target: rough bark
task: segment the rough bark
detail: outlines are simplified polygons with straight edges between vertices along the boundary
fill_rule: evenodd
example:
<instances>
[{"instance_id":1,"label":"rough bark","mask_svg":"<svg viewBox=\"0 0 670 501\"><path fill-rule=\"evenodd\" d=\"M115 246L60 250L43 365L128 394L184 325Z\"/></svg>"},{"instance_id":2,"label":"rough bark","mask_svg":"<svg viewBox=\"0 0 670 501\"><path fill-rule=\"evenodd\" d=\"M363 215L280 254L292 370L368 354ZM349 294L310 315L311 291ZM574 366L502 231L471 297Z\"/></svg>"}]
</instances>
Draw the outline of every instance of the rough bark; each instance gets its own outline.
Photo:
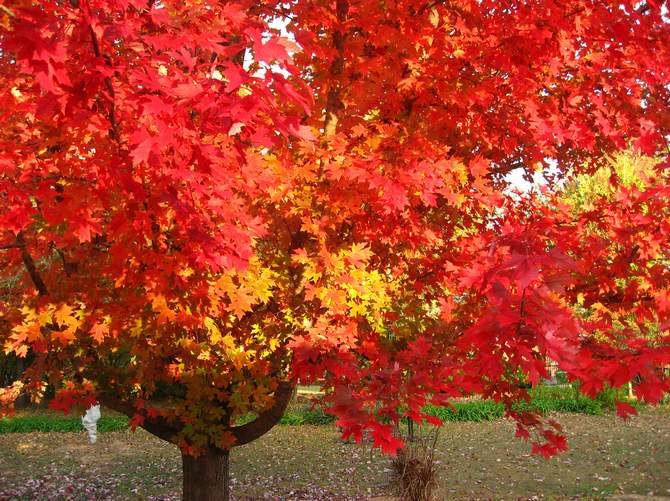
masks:
<instances>
[{"instance_id":1,"label":"rough bark","mask_svg":"<svg viewBox=\"0 0 670 501\"><path fill-rule=\"evenodd\" d=\"M209 449L197 457L182 454L183 478L183 486L182 497L183 501L229 501L230 484L229 479L229 451L220 449Z\"/></svg>"}]
</instances>

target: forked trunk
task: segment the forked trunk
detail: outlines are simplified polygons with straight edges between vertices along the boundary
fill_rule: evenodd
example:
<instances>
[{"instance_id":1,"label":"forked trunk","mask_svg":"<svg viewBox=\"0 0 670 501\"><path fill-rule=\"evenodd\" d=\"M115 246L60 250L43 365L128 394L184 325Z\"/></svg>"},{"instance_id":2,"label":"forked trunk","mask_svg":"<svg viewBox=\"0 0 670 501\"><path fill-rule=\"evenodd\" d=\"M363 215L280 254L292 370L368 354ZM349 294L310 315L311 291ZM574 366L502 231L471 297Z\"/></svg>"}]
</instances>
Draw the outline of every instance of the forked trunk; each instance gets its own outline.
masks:
<instances>
[{"instance_id":1,"label":"forked trunk","mask_svg":"<svg viewBox=\"0 0 670 501\"><path fill-rule=\"evenodd\" d=\"M229 471L229 452L215 447L210 447L197 457L182 454L183 486L182 501L230 501ZM280 381L274 393L274 405L259 414L256 419L242 425L229 427L225 430L234 436L236 447L252 442L266 433L279 422L290 400L294 387L293 381ZM177 420L170 421L162 417L147 418L141 426L147 431L171 444L178 444L177 438L184 424ZM117 398L110 392L101 392L97 395L101 403L132 418L137 414L138 408L134 403ZM226 426L230 423L226 421Z\"/></svg>"},{"instance_id":2,"label":"forked trunk","mask_svg":"<svg viewBox=\"0 0 670 501\"><path fill-rule=\"evenodd\" d=\"M229 451L217 449L209 449L198 457L194 457L182 454L183 476L183 492L182 497L183 501L229 501Z\"/></svg>"}]
</instances>

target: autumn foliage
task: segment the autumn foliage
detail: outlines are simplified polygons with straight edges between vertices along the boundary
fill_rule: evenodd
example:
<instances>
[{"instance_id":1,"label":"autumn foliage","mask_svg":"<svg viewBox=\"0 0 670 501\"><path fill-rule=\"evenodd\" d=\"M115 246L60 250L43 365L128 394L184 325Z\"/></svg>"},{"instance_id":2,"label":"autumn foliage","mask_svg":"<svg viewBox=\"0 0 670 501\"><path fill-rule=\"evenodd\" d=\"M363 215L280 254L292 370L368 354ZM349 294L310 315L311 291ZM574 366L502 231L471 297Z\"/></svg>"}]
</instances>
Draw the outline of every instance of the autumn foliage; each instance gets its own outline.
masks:
<instances>
[{"instance_id":1,"label":"autumn foliage","mask_svg":"<svg viewBox=\"0 0 670 501\"><path fill-rule=\"evenodd\" d=\"M187 453L245 443L272 425L296 382L322 384L325 402L346 434L360 440L367 430L377 446L392 454L402 444L392 431L403 415L421 422L426 403L443 404L456 395L475 393L504 402L518 423L518 436L533 438L535 451L548 456L567 447L558 424L528 413L514 413L511 403L527 397L526 382L539 383L550 358L590 395L635 380L635 395L654 404L670 387L662 368L670 364L670 190L666 152L670 123L670 29L661 1L428 1L298 0L294 2L98 0L43 1L3 0L0 8L0 339L6 353L27 359L23 382L0 393L7 406L22 390L38 398L48 382L59 388L53 405L64 410L98 400L132 416L134 423L178 444ZM608 189L578 207L563 189L580 176L593 174L618 150L633 150L655 158L639 183L626 183L614 174L603 180ZM544 170L548 183L541 189L517 194L507 175L518 168L528 177ZM251 412L260 416L248 426L235 421Z\"/></svg>"}]
</instances>

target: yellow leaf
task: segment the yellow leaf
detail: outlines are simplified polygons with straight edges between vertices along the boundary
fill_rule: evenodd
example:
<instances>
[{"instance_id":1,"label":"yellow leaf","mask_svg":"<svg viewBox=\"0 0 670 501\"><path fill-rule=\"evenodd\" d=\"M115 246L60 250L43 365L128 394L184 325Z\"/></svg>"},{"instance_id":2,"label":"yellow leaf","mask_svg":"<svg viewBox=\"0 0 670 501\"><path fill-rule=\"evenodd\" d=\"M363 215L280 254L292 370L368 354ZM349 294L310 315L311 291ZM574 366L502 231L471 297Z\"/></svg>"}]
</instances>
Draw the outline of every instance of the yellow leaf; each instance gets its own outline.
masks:
<instances>
[{"instance_id":1,"label":"yellow leaf","mask_svg":"<svg viewBox=\"0 0 670 501\"><path fill-rule=\"evenodd\" d=\"M232 311L238 319L242 317L246 312L250 311L252 306L254 303L253 298L248 289L244 288L239 288L230 298L230 304L228 309Z\"/></svg>"},{"instance_id":2,"label":"yellow leaf","mask_svg":"<svg viewBox=\"0 0 670 501\"><path fill-rule=\"evenodd\" d=\"M206 317L204 322L207 329L209 333L210 340L212 344L217 344L221 341L222 337L220 330L213 319L209 317Z\"/></svg>"},{"instance_id":3,"label":"yellow leaf","mask_svg":"<svg viewBox=\"0 0 670 501\"><path fill-rule=\"evenodd\" d=\"M78 323L74 315L74 311L68 304L63 304L54 313L54 318L57 324L61 326L67 325L69 326Z\"/></svg>"},{"instance_id":4,"label":"yellow leaf","mask_svg":"<svg viewBox=\"0 0 670 501\"><path fill-rule=\"evenodd\" d=\"M133 337L138 337L142 335L143 329L142 321L139 319L137 319L134 326L132 327L130 333L132 338Z\"/></svg>"}]
</instances>

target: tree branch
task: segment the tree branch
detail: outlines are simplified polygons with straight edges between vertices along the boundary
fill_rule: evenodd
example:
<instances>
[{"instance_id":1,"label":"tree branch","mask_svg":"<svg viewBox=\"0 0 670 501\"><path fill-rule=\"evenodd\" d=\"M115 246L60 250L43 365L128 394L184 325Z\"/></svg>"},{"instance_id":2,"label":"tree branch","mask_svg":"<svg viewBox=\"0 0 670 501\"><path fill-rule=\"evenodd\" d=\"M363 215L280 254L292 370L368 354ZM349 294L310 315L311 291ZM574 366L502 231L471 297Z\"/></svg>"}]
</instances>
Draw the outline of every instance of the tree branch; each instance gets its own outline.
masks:
<instances>
[{"instance_id":1,"label":"tree branch","mask_svg":"<svg viewBox=\"0 0 670 501\"><path fill-rule=\"evenodd\" d=\"M40 296L45 296L49 294L45 284L36 268L34 261L27 249L24 237L21 231L16 238L16 247L21 249L21 254L23 262Z\"/></svg>"},{"instance_id":2,"label":"tree branch","mask_svg":"<svg viewBox=\"0 0 670 501\"><path fill-rule=\"evenodd\" d=\"M177 424L169 422L167 418L158 416L159 417L149 418L141 413L133 404L108 393L97 393L97 397L100 403L109 408L125 415L131 419L137 415L143 416L144 420L141 427L150 433L161 439L174 444L176 436L182 429L181 423Z\"/></svg>"},{"instance_id":3,"label":"tree branch","mask_svg":"<svg viewBox=\"0 0 670 501\"><path fill-rule=\"evenodd\" d=\"M10 9L4 5L0 5L0 10L7 14L9 16L13 18L16 18L16 14Z\"/></svg>"},{"instance_id":4,"label":"tree branch","mask_svg":"<svg viewBox=\"0 0 670 501\"><path fill-rule=\"evenodd\" d=\"M72 273L77 270L77 264L67 261L65 254L60 248L54 246L54 247L62 262L64 271L67 277L70 277Z\"/></svg>"},{"instance_id":5,"label":"tree branch","mask_svg":"<svg viewBox=\"0 0 670 501\"><path fill-rule=\"evenodd\" d=\"M6 244L0 245L0 250L6 250L16 248L24 248L25 246L24 244L14 243L12 244Z\"/></svg>"},{"instance_id":6,"label":"tree branch","mask_svg":"<svg viewBox=\"0 0 670 501\"><path fill-rule=\"evenodd\" d=\"M521 298L519 310L519 321L517 325L516 332L517 337L521 335L521 329L525 324L524 317L525 313L526 293L527 287L524 287Z\"/></svg>"},{"instance_id":7,"label":"tree branch","mask_svg":"<svg viewBox=\"0 0 670 501\"><path fill-rule=\"evenodd\" d=\"M327 137L335 134L338 121L338 112L343 106L341 99L341 85L338 83L332 83L327 95L326 110L324 125L324 135ZM345 33L341 26L333 35L333 47L337 50L337 55L330 65L330 78L339 77L342 73L344 69L344 55ZM348 14L349 6L347 0L337 0L336 5L336 16L339 23L345 23Z\"/></svg>"},{"instance_id":8,"label":"tree branch","mask_svg":"<svg viewBox=\"0 0 670 501\"><path fill-rule=\"evenodd\" d=\"M236 440L234 446L240 446L252 442L269 431L273 427L277 424L283 415L290 400L295 386L293 382L285 381L281 381L275 391L275 401L272 407L262 413L252 422L239 426L232 427L229 431L233 434Z\"/></svg>"},{"instance_id":9,"label":"tree branch","mask_svg":"<svg viewBox=\"0 0 670 501\"><path fill-rule=\"evenodd\" d=\"M115 92L110 75L103 79L111 100L108 113L108 117L111 124L111 129L109 132L109 136L113 139L118 139L118 124L116 116L114 100L115 96ZM95 56L104 58L105 62L108 66L112 66L108 55L102 54L99 42L92 26L89 25L89 30Z\"/></svg>"}]
</instances>

